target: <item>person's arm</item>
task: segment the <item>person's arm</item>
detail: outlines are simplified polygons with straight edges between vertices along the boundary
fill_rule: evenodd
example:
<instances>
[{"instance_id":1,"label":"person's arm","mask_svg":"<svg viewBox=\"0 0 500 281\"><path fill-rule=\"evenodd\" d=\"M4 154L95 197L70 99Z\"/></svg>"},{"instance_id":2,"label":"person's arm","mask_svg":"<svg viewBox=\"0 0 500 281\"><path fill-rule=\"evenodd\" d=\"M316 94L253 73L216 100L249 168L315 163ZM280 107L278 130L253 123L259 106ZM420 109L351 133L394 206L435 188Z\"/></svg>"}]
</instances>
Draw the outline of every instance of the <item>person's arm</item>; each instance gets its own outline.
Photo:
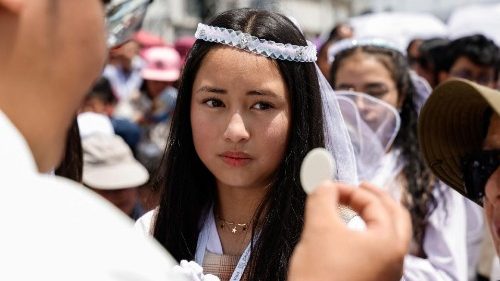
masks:
<instances>
[{"instance_id":1,"label":"person's arm","mask_svg":"<svg viewBox=\"0 0 500 281\"><path fill-rule=\"evenodd\" d=\"M288 280L313 281L376 281L380 280L391 281L401 280L404 257L408 251L411 234L411 221L408 211L382 191L375 187L368 184L362 184L359 188L331 182L324 182L315 192L307 197L304 231L291 259ZM340 202L358 212L366 224L366 229L362 231L349 229L338 215L337 206Z\"/></svg>"},{"instance_id":2,"label":"person's arm","mask_svg":"<svg viewBox=\"0 0 500 281\"><path fill-rule=\"evenodd\" d=\"M426 254L426 258L422 258L411 255L406 256L404 266L404 280L409 281L417 281L421 280L436 281L464 281L468 280L468 275L466 239L466 216L463 198L458 194L447 188L443 192L444 200L440 200L438 206L430 216L428 225L425 231L425 237L423 245L423 249Z\"/></svg>"}]
</instances>

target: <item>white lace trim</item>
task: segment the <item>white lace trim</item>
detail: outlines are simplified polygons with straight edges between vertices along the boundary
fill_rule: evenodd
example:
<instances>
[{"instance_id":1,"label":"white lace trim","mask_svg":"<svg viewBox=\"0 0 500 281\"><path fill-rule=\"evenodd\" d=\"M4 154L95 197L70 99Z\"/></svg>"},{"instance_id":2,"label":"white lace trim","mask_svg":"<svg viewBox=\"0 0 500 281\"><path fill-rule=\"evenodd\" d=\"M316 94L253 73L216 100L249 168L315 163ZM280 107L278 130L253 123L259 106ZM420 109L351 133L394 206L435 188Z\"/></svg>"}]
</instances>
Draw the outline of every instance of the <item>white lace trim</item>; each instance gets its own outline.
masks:
<instances>
[{"instance_id":1,"label":"white lace trim","mask_svg":"<svg viewBox=\"0 0 500 281\"><path fill-rule=\"evenodd\" d=\"M384 39L378 38L362 38L358 39L345 39L333 44L328 50L328 60L330 64L335 60L335 56L341 52L348 49L365 46L371 46L383 48L398 52L402 54L402 55L406 55L406 51L402 49L392 42Z\"/></svg>"},{"instance_id":2,"label":"white lace trim","mask_svg":"<svg viewBox=\"0 0 500 281\"><path fill-rule=\"evenodd\" d=\"M289 44L276 43L276 42L258 38L247 33L219 27L206 25L199 22L195 35L196 38L204 41L220 43L235 47L274 59L301 62L315 62L317 58L316 53L316 48L313 43L307 41L308 46L301 46Z\"/></svg>"}]
</instances>

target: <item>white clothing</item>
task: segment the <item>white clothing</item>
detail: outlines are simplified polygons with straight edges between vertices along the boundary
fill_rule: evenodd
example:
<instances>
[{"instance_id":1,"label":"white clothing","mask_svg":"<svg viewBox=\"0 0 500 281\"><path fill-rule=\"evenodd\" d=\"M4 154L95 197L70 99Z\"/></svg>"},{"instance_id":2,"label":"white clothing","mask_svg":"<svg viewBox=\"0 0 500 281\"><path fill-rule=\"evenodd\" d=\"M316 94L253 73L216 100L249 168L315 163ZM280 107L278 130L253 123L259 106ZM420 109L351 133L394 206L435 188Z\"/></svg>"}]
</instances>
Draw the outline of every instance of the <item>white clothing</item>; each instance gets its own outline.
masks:
<instances>
[{"instance_id":1,"label":"white clothing","mask_svg":"<svg viewBox=\"0 0 500 281\"><path fill-rule=\"evenodd\" d=\"M111 64L106 65L103 74L109 81L119 101L128 99L132 95L139 91L143 81L141 73L144 63L140 57L137 56L132 59L132 66L131 72L127 74L118 66Z\"/></svg>"},{"instance_id":2,"label":"white clothing","mask_svg":"<svg viewBox=\"0 0 500 281\"><path fill-rule=\"evenodd\" d=\"M500 260L498 255L493 259L492 264L492 269L491 273L490 278L491 281L496 281L500 280Z\"/></svg>"},{"instance_id":3,"label":"white clothing","mask_svg":"<svg viewBox=\"0 0 500 281\"><path fill-rule=\"evenodd\" d=\"M404 267L403 280L408 281L442 281L447 280L464 281L468 281L467 259L466 226L466 212L463 197L446 186L442 186L443 191L441 195L437 191L434 196L444 196L445 200L439 200L438 205L429 218L429 222L425 231L425 235L423 243L423 249L427 256L425 259L408 254L405 258ZM402 192L402 187L400 182L397 178L404 166L399 150L395 149L385 155L382 161L383 165L373 181L377 185L382 187L396 200L401 200Z\"/></svg>"},{"instance_id":4,"label":"white clothing","mask_svg":"<svg viewBox=\"0 0 500 281\"><path fill-rule=\"evenodd\" d=\"M145 214L135 222L135 229L143 235L148 236L152 235L152 228L156 219L156 215L158 211L158 208L150 211ZM223 255L222 244L221 244L216 225L214 222L210 227L209 237L207 245L207 250L212 253L219 255Z\"/></svg>"},{"instance_id":5,"label":"white clothing","mask_svg":"<svg viewBox=\"0 0 500 281\"><path fill-rule=\"evenodd\" d=\"M480 255L482 241L485 237L484 232L486 228L484 220L484 210L478 205L467 198L463 197L466 214L467 222L467 237L468 273L469 281L475 281L478 270L478 266Z\"/></svg>"},{"instance_id":6,"label":"white clothing","mask_svg":"<svg viewBox=\"0 0 500 281\"><path fill-rule=\"evenodd\" d=\"M151 235L153 226L155 221L156 214L158 211L158 207L156 209L149 211L136 221L135 226L136 230L143 235L147 236ZM223 255L222 245L220 239L217 229L216 225L217 224L213 223L210 228L209 238L207 245L207 250L212 253L219 255ZM365 230L366 226L365 222L358 216L354 216L347 224L350 229L357 230Z\"/></svg>"},{"instance_id":7,"label":"white clothing","mask_svg":"<svg viewBox=\"0 0 500 281\"><path fill-rule=\"evenodd\" d=\"M5 115L0 110L0 133L2 137L2 144L0 148L0 212L1 216L0 247L0 280L102 280L106 281L117 280L176 280L183 280L172 270L175 262L158 244L149 239L145 239L133 231L131 221L117 209L84 187L67 180L51 175L43 175L38 172L31 152L23 137Z\"/></svg>"}]
</instances>

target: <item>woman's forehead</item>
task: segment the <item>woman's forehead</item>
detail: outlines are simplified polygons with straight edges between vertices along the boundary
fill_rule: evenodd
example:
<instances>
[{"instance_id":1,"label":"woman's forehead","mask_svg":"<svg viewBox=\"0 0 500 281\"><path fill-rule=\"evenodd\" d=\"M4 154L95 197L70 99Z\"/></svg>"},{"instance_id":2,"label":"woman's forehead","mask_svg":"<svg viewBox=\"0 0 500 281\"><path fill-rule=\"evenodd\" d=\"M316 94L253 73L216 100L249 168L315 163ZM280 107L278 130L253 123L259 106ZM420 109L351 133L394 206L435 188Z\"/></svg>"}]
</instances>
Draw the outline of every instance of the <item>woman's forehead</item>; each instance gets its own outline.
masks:
<instances>
[{"instance_id":1,"label":"woman's forehead","mask_svg":"<svg viewBox=\"0 0 500 281\"><path fill-rule=\"evenodd\" d=\"M204 81L208 81L229 86L242 85L250 86L253 85L268 85L271 87L283 88L285 83L278 66L276 62L272 59L245 51L230 47L223 46L215 48L208 52L203 60L195 80L195 84Z\"/></svg>"}]
</instances>

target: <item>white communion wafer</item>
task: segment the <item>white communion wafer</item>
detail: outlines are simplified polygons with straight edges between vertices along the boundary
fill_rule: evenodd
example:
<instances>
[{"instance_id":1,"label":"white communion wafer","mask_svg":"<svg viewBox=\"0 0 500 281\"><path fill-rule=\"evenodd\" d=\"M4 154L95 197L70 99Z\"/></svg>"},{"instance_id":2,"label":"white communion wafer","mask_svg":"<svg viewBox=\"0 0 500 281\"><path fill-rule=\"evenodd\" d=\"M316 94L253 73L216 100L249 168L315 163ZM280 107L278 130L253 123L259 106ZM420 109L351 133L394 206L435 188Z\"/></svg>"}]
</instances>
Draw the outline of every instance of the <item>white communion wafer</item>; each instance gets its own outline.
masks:
<instances>
[{"instance_id":1,"label":"white communion wafer","mask_svg":"<svg viewBox=\"0 0 500 281\"><path fill-rule=\"evenodd\" d=\"M322 182L326 180L333 180L335 173L336 169L335 162L333 157L327 149L321 148L315 148L308 153L304 159L301 166L300 177L301 183L303 188L307 194L312 193L318 186Z\"/></svg>"}]
</instances>

